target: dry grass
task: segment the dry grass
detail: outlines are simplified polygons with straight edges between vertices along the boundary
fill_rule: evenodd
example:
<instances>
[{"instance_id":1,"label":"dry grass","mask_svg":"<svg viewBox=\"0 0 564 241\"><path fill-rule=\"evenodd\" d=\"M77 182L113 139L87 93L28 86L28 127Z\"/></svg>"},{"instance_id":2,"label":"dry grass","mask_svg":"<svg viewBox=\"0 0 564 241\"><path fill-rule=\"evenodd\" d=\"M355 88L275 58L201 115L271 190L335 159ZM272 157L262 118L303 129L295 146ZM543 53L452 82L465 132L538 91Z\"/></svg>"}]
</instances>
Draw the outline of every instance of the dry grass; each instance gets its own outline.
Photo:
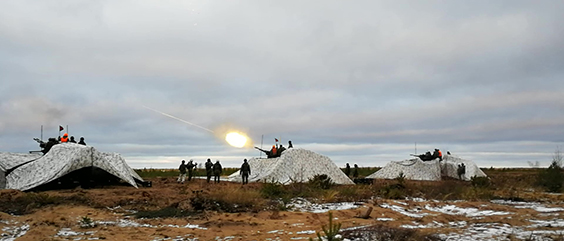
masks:
<instances>
[{"instance_id":1,"label":"dry grass","mask_svg":"<svg viewBox=\"0 0 564 241\"><path fill-rule=\"evenodd\" d=\"M203 196L211 201L216 203L221 210L229 212L235 212L246 211L257 212L263 210L266 206L267 200L263 199L260 192L255 189L240 187L236 188L222 189L213 189L206 193L202 194Z\"/></svg>"}]
</instances>

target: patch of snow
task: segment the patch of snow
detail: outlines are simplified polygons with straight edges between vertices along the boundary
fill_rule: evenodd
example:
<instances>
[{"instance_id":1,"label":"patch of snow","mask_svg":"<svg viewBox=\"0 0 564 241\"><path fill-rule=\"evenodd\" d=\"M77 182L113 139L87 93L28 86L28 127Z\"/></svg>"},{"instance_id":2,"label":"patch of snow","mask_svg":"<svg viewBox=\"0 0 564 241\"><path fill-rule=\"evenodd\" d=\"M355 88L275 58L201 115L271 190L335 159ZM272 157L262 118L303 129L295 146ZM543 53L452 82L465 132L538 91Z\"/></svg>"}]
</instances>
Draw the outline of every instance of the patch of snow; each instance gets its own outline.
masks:
<instances>
[{"instance_id":1,"label":"patch of snow","mask_svg":"<svg viewBox=\"0 0 564 241\"><path fill-rule=\"evenodd\" d=\"M71 236L75 236L82 235L82 233L77 232L73 231L69 228L64 228L60 230L59 230L56 236L66 237Z\"/></svg>"},{"instance_id":2,"label":"patch of snow","mask_svg":"<svg viewBox=\"0 0 564 241\"><path fill-rule=\"evenodd\" d=\"M207 230L208 229L204 227L200 227L199 225L192 224L188 224L184 226L184 228L197 229Z\"/></svg>"},{"instance_id":3,"label":"patch of snow","mask_svg":"<svg viewBox=\"0 0 564 241\"><path fill-rule=\"evenodd\" d=\"M69 238L75 236L91 236L95 234L96 232L97 231L78 232L74 231L69 228L63 228L56 233L58 234L55 234L55 237L64 237ZM91 240L97 240L100 238L96 237L89 237L86 239ZM74 238L74 240L79 240L83 238L81 237L76 237L78 238Z\"/></svg>"},{"instance_id":4,"label":"patch of snow","mask_svg":"<svg viewBox=\"0 0 564 241\"><path fill-rule=\"evenodd\" d=\"M554 207L552 208L548 207L541 206L533 208L535 210L539 212L559 212L564 211L564 208L558 207Z\"/></svg>"},{"instance_id":5,"label":"patch of snow","mask_svg":"<svg viewBox=\"0 0 564 241\"><path fill-rule=\"evenodd\" d=\"M544 212L542 213L553 212L559 212L564 211L564 208L560 207L547 207L544 205L540 203L536 202L523 202L519 201L501 200L493 200L490 202L497 204L513 206L513 207L521 209L532 209L538 212Z\"/></svg>"},{"instance_id":6,"label":"patch of snow","mask_svg":"<svg viewBox=\"0 0 564 241\"><path fill-rule=\"evenodd\" d=\"M564 227L564 220L560 219L555 219L551 220L528 220L531 222L535 223L535 224L528 226L531 227L535 228L540 227Z\"/></svg>"},{"instance_id":7,"label":"patch of snow","mask_svg":"<svg viewBox=\"0 0 564 241\"><path fill-rule=\"evenodd\" d=\"M200 239L196 238L192 238L188 237L193 235L190 234L189 234L185 236L188 236L186 237L178 236L174 238L169 237L165 238L155 238L152 240L150 241L163 241L167 240L176 241L199 241ZM222 239L218 239L216 240L220 240Z\"/></svg>"},{"instance_id":8,"label":"patch of snow","mask_svg":"<svg viewBox=\"0 0 564 241\"><path fill-rule=\"evenodd\" d=\"M439 223L435 221L431 223L426 224L428 225L418 224L417 222L413 222L414 224L412 225L406 224L399 226L403 228L413 229L420 228L418 229L431 228L437 228L445 226L441 223Z\"/></svg>"},{"instance_id":9,"label":"patch of snow","mask_svg":"<svg viewBox=\"0 0 564 241\"><path fill-rule=\"evenodd\" d=\"M427 200L423 198L413 197L415 198L406 198L406 200L411 200L417 202L426 202Z\"/></svg>"},{"instance_id":10,"label":"patch of snow","mask_svg":"<svg viewBox=\"0 0 564 241\"><path fill-rule=\"evenodd\" d=\"M514 234L516 230L507 224L487 223L477 223L472 225L462 233L439 234L439 237L448 240L472 241L477 240L485 240L490 241L498 240L502 237L506 236L510 234Z\"/></svg>"},{"instance_id":11,"label":"patch of snow","mask_svg":"<svg viewBox=\"0 0 564 241\"><path fill-rule=\"evenodd\" d=\"M22 236L25 235L30 228L30 225L26 224L25 224L21 226L7 227L2 228L3 234L2 232L0 240L3 241L13 241Z\"/></svg>"},{"instance_id":12,"label":"patch of snow","mask_svg":"<svg viewBox=\"0 0 564 241\"><path fill-rule=\"evenodd\" d=\"M198 229L207 230L207 228L203 227L198 226L200 225L191 224L189 223L183 226L175 225L170 224L157 226L148 224L141 224L134 221L121 219L117 222L113 221L96 221L95 223L98 225L114 226L123 227L138 227L159 228L164 227L179 228L183 228Z\"/></svg>"},{"instance_id":13,"label":"patch of snow","mask_svg":"<svg viewBox=\"0 0 564 241\"><path fill-rule=\"evenodd\" d=\"M411 209L409 210L403 207L395 205L390 205L386 203L382 204L381 203L380 207L387 208L400 213L406 216L417 218L421 218L428 215L430 214L421 212L421 209Z\"/></svg>"},{"instance_id":14,"label":"patch of snow","mask_svg":"<svg viewBox=\"0 0 564 241\"><path fill-rule=\"evenodd\" d=\"M113 207L106 207L108 210L113 211L119 209L121 209L121 206L117 205L119 206Z\"/></svg>"},{"instance_id":15,"label":"patch of snow","mask_svg":"<svg viewBox=\"0 0 564 241\"><path fill-rule=\"evenodd\" d=\"M295 233L297 234L314 234L317 232L314 230L303 230L305 231L299 231Z\"/></svg>"},{"instance_id":16,"label":"patch of snow","mask_svg":"<svg viewBox=\"0 0 564 241\"><path fill-rule=\"evenodd\" d=\"M120 227L146 227L155 228L158 227L153 225L147 224L141 224L134 221L121 219L121 220L118 221L117 226Z\"/></svg>"},{"instance_id":17,"label":"patch of snow","mask_svg":"<svg viewBox=\"0 0 564 241\"><path fill-rule=\"evenodd\" d=\"M448 224L452 227L463 227L467 226L467 222L465 221L460 221L456 222L449 222Z\"/></svg>"},{"instance_id":18,"label":"patch of snow","mask_svg":"<svg viewBox=\"0 0 564 241\"><path fill-rule=\"evenodd\" d=\"M488 210L484 210L480 211L479 209L475 208L464 208L458 207L454 205L448 205L441 207L431 207L430 205L426 205L425 208L430 211L442 213L452 215L463 215L467 217L478 217L485 216L504 215L508 215L513 213L507 212Z\"/></svg>"},{"instance_id":19,"label":"patch of snow","mask_svg":"<svg viewBox=\"0 0 564 241\"><path fill-rule=\"evenodd\" d=\"M335 210L342 210L353 209L358 208L358 204L353 202L331 203L324 203L320 204L312 203L305 199L301 198L293 198L289 204L287 204L287 208L292 211L305 212L318 213L322 213Z\"/></svg>"},{"instance_id":20,"label":"patch of snow","mask_svg":"<svg viewBox=\"0 0 564 241\"><path fill-rule=\"evenodd\" d=\"M394 219L392 218L378 218L375 220L380 221L384 221L382 222L390 221L394 221Z\"/></svg>"},{"instance_id":21,"label":"patch of snow","mask_svg":"<svg viewBox=\"0 0 564 241\"><path fill-rule=\"evenodd\" d=\"M395 200L392 201L394 202L405 206L409 206L407 203Z\"/></svg>"}]
</instances>

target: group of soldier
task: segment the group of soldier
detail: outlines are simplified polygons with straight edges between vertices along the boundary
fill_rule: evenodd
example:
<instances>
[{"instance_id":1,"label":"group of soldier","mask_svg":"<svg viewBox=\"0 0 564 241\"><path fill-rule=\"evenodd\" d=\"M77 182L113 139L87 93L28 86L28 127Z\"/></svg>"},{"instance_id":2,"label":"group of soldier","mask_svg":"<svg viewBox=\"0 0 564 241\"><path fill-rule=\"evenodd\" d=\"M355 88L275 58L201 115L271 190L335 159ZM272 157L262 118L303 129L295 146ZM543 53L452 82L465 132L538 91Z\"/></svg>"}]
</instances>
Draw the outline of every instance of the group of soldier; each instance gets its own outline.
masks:
<instances>
[{"instance_id":1,"label":"group of soldier","mask_svg":"<svg viewBox=\"0 0 564 241\"><path fill-rule=\"evenodd\" d=\"M215 164L210 160L212 159L207 159L205 166L208 184L211 180L212 174L214 177L214 182L219 184L220 180L220 176L223 170L218 159ZM191 160L186 164L183 159L179 167L180 174L177 180L178 183L184 183L186 178L186 174L188 174L188 181L192 180L195 168L196 168L197 164Z\"/></svg>"},{"instance_id":2,"label":"group of soldier","mask_svg":"<svg viewBox=\"0 0 564 241\"><path fill-rule=\"evenodd\" d=\"M207 178L207 182L210 183L212 175L214 176L214 183L220 183L220 176L223 170L218 159L215 164L210 160L212 159L207 159L205 166ZM188 181L192 180L195 168L196 168L197 164L191 160L186 164L184 159L181 163L179 169L180 174L177 180L178 183L184 183L186 178L186 174L188 174ZM248 183L248 178L251 173L250 165L248 164L247 159L244 159L244 162L241 167L240 174L242 177L243 185Z\"/></svg>"},{"instance_id":3,"label":"group of soldier","mask_svg":"<svg viewBox=\"0 0 564 241\"><path fill-rule=\"evenodd\" d=\"M439 161L442 161L443 157L442 153L437 147L432 154L430 151L428 151L424 154L418 155L411 155L414 156L418 157L423 161L429 161L433 160L437 158L439 158Z\"/></svg>"},{"instance_id":4,"label":"group of soldier","mask_svg":"<svg viewBox=\"0 0 564 241\"><path fill-rule=\"evenodd\" d=\"M44 142L38 139L39 138L34 138L35 141L37 141L42 149L41 152L45 155L54 145L62 143L77 143L77 144L86 145L85 140L84 142L84 137L81 137L78 143L76 141L74 138L74 136L70 136L70 139L67 133L65 133L62 137L60 136L57 138L48 138L48 142Z\"/></svg>"},{"instance_id":5,"label":"group of soldier","mask_svg":"<svg viewBox=\"0 0 564 241\"><path fill-rule=\"evenodd\" d=\"M214 183L220 183L220 176L222 173L222 167L218 159L215 164L208 158L205 166L207 178L207 182L209 183L213 174L214 178ZM179 167L180 174L177 180L178 183L184 183L186 178L186 174L188 174L188 181L191 181L197 164L191 160L186 164L183 159ZM255 148L267 154L267 158L272 158L279 157L286 149L282 144L278 145L278 140L276 139L277 144L272 147L270 151L264 150L260 148L256 147ZM240 170L240 174L242 178L243 185L248 184L248 178L251 173L251 169L248 163L247 159L244 159ZM288 143L288 148L294 148L291 139ZM358 167L355 163L355 171L357 177L358 175Z\"/></svg>"},{"instance_id":6,"label":"group of soldier","mask_svg":"<svg viewBox=\"0 0 564 241\"><path fill-rule=\"evenodd\" d=\"M359 165L355 164L354 165L353 173L352 174L353 178L357 178L359 174L358 167L358 166ZM349 164L350 163L346 163L345 169L344 172L349 178L351 173L351 168Z\"/></svg>"}]
</instances>

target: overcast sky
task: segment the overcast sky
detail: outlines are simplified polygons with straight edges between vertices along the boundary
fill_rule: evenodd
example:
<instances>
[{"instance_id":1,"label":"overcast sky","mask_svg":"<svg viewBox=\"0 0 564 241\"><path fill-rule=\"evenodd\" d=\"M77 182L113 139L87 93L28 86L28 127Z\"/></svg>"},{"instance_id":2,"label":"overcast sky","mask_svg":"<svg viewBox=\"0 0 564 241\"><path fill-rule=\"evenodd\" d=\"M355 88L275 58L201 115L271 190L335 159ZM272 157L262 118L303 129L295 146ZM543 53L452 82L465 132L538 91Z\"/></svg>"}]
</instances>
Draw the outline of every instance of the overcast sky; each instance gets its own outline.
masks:
<instances>
[{"instance_id":1,"label":"overcast sky","mask_svg":"<svg viewBox=\"0 0 564 241\"><path fill-rule=\"evenodd\" d=\"M264 135L263 147L268 148L277 137L285 146L290 139L296 148L303 148L328 156L338 165L357 163L361 166L382 166L389 162L407 159L417 149L418 153L437 148L474 161L480 166L528 166L527 161L548 165L555 150L564 142L564 1L274 1L0 1L0 152L23 152L40 149L32 137L40 137L42 124L45 138L58 136L58 125L68 126L70 136L85 137L87 143L100 151L121 153L133 168L176 168L182 159L202 162L208 158L219 160L226 166L240 166L242 159L260 156L253 148L240 149L229 146L220 136L225 128L245 132L258 147ZM149 110L144 105L216 132L210 132Z\"/></svg>"}]
</instances>

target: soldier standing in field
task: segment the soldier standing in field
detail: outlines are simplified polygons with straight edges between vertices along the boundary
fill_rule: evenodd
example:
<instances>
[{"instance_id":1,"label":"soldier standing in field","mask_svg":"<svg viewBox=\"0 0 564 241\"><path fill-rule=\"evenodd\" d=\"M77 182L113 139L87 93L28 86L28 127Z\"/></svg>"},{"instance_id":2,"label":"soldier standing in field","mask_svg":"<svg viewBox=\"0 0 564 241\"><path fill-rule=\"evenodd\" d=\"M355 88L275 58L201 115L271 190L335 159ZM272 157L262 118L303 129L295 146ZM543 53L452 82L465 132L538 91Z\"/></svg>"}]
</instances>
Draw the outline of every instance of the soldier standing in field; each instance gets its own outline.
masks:
<instances>
[{"instance_id":1,"label":"soldier standing in field","mask_svg":"<svg viewBox=\"0 0 564 241\"><path fill-rule=\"evenodd\" d=\"M251 173L250 165L248 164L247 159L244 159L244 162L241 167L240 174L242 177L242 181L243 185L246 184L248 184L248 177Z\"/></svg>"},{"instance_id":2,"label":"soldier standing in field","mask_svg":"<svg viewBox=\"0 0 564 241\"><path fill-rule=\"evenodd\" d=\"M177 180L177 182L182 183L184 183L186 176L186 169L185 160L182 160L182 162L180 166L179 167L180 174Z\"/></svg>"},{"instance_id":3,"label":"soldier standing in field","mask_svg":"<svg viewBox=\"0 0 564 241\"><path fill-rule=\"evenodd\" d=\"M205 164L207 179L207 183L209 183L211 179L212 173L213 164L210 159L207 159L207 162Z\"/></svg>"},{"instance_id":4,"label":"soldier standing in field","mask_svg":"<svg viewBox=\"0 0 564 241\"><path fill-rule=\"evenodd\" d=\"M353 177L356 178L357 178L359 174L358 171L358 165L356 164L354 164Z\"/></svg>"},{"instance_id":5,"label":"soldier standing in field","mask_svg":"<svg viewBox=\"0 0 564 241\"><path fill-rule=\"evenodd\" d=\"M196 163L193 163L193 160L190 160L187 165L188 173L188 181L191 181L193 176L193 170L196 166Z\"/></svg>"},{"instance_id":6,"label":"soldier standing in field","mask_svg":"<svg viewBox=\"0 0 564 241\"><path fill-rule=\"evenodd\" d=\"M215 183L219 183L220 181L220 176L222 172L222 167L218 159L214 165L213 164L214 181Z\"/></svg>"},{"instance_id":7,"label":"soldier standing in field","mask_svg":"<svg viewBox=\"0 0 564 241\"><path fill-rule=\"evenodd\" d=\"M350 175L350 173L351 169L349 163L346 163L345 170L344 172L347 176L348 178Z\"/></svg>"}]
</instances>

